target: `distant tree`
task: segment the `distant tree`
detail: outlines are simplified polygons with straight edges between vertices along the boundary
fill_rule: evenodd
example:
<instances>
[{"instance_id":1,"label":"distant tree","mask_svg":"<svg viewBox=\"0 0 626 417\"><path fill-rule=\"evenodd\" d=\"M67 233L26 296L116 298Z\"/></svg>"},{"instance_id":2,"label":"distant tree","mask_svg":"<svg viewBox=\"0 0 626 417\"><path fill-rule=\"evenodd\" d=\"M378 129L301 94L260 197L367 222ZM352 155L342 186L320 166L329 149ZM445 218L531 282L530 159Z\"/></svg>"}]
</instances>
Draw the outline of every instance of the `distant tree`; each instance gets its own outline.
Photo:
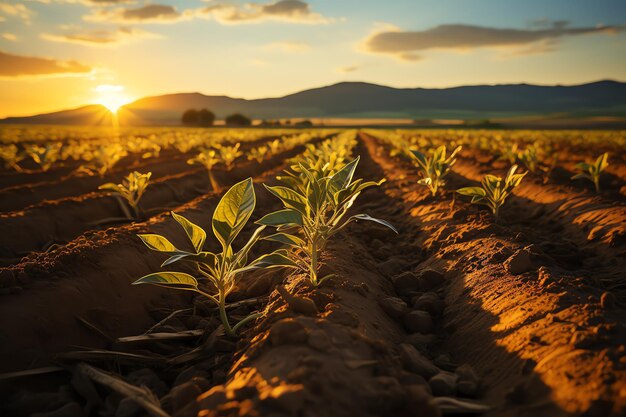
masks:
<instances>
[{"instance_id":1,"label":"distant tree","mask_svg":"<svg viewBox=\"0 0 626 417\"><path fill-rule=\"evenodd\" d=\"M225 122L227 126L231 126L240 127L250 126L252 123L251 119L239 113L238 113L227 116L225 119Z\"/></svg>"},{"instance_id":2,"label":"distant tree","mask_svg":"<svg viewBox=\"0 0 626 417\"><path fill-rule=\"evenodd\" d=\"M303 120L296 122L294 125L298 127L312 127L313 125L312 121L310 120Z\"/></svg>"},{"instance_id":3,"label":"distant tree","mask_svg":"<svg viewBox=\"0 0 626 417\"><path fill-rule=\"evenodd\" d=\"M181 120L184 125L197 125L199 120L199 113L197 110L193 109L189 109L183 113Z\"/></svg>"},{"instance_id":4,"label":"distant tree","mask_svg":"<svg viewBox=\"0 0 626 417\"><path fill-rule=\"evenodd\" d=\"M205 127L212 126L214 122L215 118L215 114L209 110L207 109L203 109L198 112L198 125L201 126Z\"/></svg>"}]
</instances>

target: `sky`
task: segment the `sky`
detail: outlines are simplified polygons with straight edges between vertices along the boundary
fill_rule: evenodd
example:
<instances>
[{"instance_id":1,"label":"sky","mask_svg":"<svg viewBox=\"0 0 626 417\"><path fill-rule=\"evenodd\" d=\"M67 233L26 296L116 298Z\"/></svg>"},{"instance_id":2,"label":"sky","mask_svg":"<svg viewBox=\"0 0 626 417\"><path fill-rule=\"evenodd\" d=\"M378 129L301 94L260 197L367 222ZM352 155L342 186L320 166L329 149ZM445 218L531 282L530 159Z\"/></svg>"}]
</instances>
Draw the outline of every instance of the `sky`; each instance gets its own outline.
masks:
<instances>
[{"instance_id":1,"label":"sky","mask_svg":"<svg viewBox=\"0 0 626 417\"><path fill-rule=\"evenodd\" d=\"M522 83L544 84L578 84L603 79L626 80L626 0L387 0L267 0L245 1L207 0L0 0L0 117L36 114L98 103L113 107L146 96L180 92L194 92L245 98L275 97L343 81L362 81L398 87L424 87L439 88L462 85Z\"/></svg>"}]
</instances>

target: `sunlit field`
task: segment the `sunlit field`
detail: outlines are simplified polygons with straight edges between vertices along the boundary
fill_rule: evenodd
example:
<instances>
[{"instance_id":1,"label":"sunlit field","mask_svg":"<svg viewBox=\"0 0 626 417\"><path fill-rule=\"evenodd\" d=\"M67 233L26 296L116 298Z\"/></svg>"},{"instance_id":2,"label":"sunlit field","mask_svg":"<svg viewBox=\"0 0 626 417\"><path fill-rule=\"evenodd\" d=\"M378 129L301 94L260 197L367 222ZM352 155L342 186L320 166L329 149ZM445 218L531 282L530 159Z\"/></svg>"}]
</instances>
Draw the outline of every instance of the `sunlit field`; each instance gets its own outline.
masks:
<instances>
[{"instance_id":1,"label":"sunlit field","mask_svg":"<svg viewBox=\"0 0 626 417\"><path fill-rule=\"evenodd\" d=\"M623 0L506 2L495 0L395 0L391 3L365 0L0 0L0 417L626 417L626 4Z\"/></svg>"}]
</instances>

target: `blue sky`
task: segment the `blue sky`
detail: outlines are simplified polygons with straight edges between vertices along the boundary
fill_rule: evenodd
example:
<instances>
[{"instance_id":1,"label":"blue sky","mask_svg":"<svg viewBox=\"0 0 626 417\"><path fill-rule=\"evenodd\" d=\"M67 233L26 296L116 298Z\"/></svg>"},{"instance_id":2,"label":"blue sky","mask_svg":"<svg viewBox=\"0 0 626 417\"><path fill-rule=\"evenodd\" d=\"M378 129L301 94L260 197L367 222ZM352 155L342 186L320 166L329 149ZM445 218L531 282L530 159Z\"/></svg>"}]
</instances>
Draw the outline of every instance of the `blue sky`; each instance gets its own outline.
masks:
<instances>
[{"instance_id":1,"label":"blue sky","mask_svg":"<svg viewBox=\"0 0 626 417\"><path fill-rule=\"evenodd\" d=\"M336 0L258 0L251 5L248 1L202 0L110 0L103 6L100 0L0 0L0 102L0 116L36 113L109 100L132 100L146 95L190 91L249 98L275 96L342 81L364 81L400 87L443 87L467 84L529 83L550 84L575 84L606 78L626 80L626 1L578 0L511 1L497 0L410 1Z\"/></svg>"}]
</instances>

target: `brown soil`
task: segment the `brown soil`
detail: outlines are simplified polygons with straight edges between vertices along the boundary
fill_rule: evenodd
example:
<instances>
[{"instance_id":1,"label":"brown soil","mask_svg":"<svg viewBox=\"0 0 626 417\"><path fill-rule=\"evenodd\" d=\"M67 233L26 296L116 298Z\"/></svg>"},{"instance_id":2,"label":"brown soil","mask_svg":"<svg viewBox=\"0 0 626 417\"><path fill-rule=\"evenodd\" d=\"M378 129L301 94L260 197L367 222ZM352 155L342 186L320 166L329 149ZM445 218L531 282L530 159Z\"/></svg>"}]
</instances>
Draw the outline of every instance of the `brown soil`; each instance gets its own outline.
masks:
<instances>
[{"instance_id":1,"label":"brown soil","mask_svg":"<svg viewBox=\"0 0 626 417\"><path fill-rule=\"evenodd\" d=\"M304 276L264 272L249 275L231 297L233 316L261 308L267 314L247 328L237 344L218 334L219 322L211 305L165 289L129 286L135 278L158 269L162 259L146 249L134 235L148 230L168 236L175 243L184 244L178 225L165 213L141 222L90 232L76 225L70 243L49 252L33 253L11 267L0 269L0 280L5 293L0 303L0 371L7 372L59 364L67 371L35 376L0 380L6 416L65 409L66 415L144 415L116 393L84 381L73 367L80 360L122 375L133 384L147 386L160 398L164 409L174 416L431 416L468 411L489 416L620 416L626 412L625 314L624 202L609 194L598 197L578 186L527 178L504 208L498 223L486 212L449 193L434 199L418 184L416 169L405 161L393 158L374 136L361 135L355 153L362 156L358 174L367 179L388 178L384 186L364 192L353 210L388 220L400 230L399 236L372 224L355 224L336 237L324 260L324 272L337 275L317 290L308 286ZM149 204L154 208L174 199L177 212L206 227L220 193L189 194L191 173L165 180L174 182L183 199L164 193ZM494 169L478 155L462 155L449 178L448 190L474 183ZM240 165L223 180L233 182L253 174L256 183L272 183L287 159L302 149L255 167ZM130 344L115 338L143 333L174 311L191 307L159 325L156 332L201 331L182 341ZM258 185L254 219L278 207L277 201ZM143 355L135 358L87 358L84 349L99 349ZM29 252L46 237L22 241ZM27 214L47 211L45 203L23 211ZM79 198L101 200L115 211L114 202L88 195ZM1 250L14 253L12 241L3 241ZM54 216L42 217L35 224L54 224ZM280 282L295 299L275 288ZM252 224L244 230L242 241L252 231Z\"/></svg>"}]
</instances>

